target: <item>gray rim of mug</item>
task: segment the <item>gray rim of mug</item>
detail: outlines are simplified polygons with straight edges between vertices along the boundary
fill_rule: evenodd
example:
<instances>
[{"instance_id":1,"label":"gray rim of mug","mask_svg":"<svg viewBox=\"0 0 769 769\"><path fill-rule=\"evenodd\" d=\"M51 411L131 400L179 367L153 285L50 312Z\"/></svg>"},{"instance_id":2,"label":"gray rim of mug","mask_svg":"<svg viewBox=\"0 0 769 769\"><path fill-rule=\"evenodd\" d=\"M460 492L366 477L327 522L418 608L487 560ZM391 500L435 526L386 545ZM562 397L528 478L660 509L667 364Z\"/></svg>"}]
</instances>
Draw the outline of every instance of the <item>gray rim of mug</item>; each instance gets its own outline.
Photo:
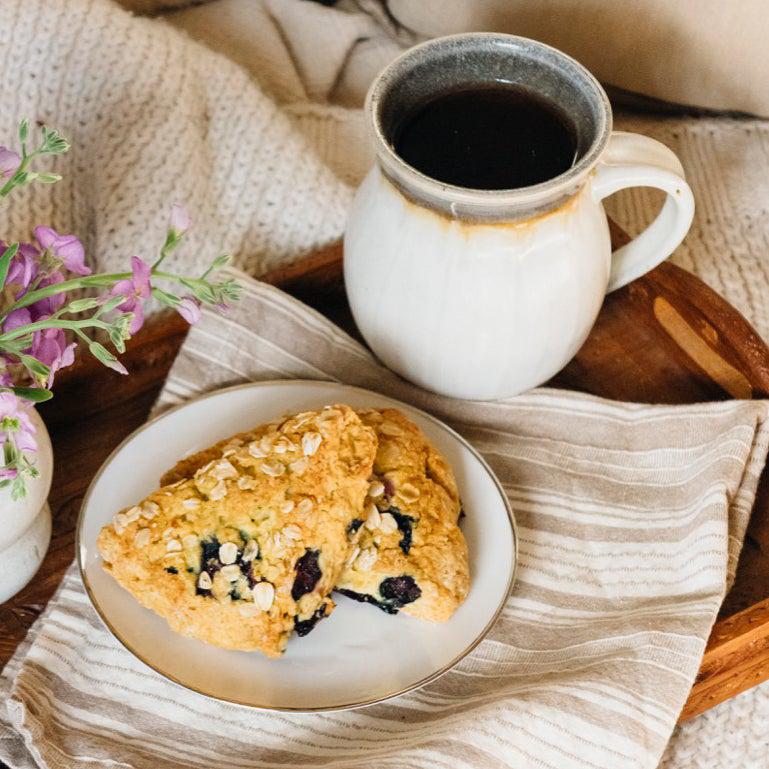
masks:
<instances>
[{"instance_id":1,"label":"gray rim of mug","mask_svg":"<svg viewBox=\"0 0 769 769\"><path fill-rule=\"evenodd\" d=\"M373 82L367 94L365 106L377 158L389 174L404 182L421 197L450 197L452 202L469 208L488 209L525 207L530 209L549 201L570 195L579 187L603 154L612 130L612 113L608 96L594 75L579 62L556 48L528 38L500 33L477 32L438 37L409 48L382 70ZM582 93L596 109L597 120L590 143L573 166L558 176L536 185L506 190L483 190L467 188L440 182L418 171L399 157L387 137L382 122L382 105L394 87L411 74L417 65L453 48L458 53L477 51L489 45L516 52L521 57L551 63L552 67L573 77Z\"/></svg>"}]
</instances>

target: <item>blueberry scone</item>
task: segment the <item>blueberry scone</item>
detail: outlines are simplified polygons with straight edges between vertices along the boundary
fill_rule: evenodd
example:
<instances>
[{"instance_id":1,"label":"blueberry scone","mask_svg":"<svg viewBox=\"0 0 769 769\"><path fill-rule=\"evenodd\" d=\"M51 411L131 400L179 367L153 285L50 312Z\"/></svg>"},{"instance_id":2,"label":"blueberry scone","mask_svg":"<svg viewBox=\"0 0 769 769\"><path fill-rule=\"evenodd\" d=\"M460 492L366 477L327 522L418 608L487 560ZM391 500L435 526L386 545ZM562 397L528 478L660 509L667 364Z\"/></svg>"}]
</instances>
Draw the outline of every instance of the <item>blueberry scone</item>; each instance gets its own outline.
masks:
<instances>
[{"instance_id":1,"label":"blueberry scone","mask_svg":"<svg viewBox=\"0 0 769 769\"><path fill-rule=\"evenodd\" d=\"M364 515L350 526L354 548L336 585L339 592L357 600L373 604L391 614L401 609L412 616L436 622L447 620L466 597L469 587L467 547L458 523L461 510L455 479L449 465L418 428L396 409L358 411L362 421L376 431L378 447Z\"/></svg>"},{"instance_id":2,"label":"blueberry scone","mask_svg":"<svg viewBox=\"0 0 769 769\"><path fill-rule=\"evenodd\" d=\"M447 620L467 596L470 580L467 561L467 545L458 524L461 508L454 476L448 464L416 425L395 409L358 411L364 423L375 429L378 447L364 514L352 520L348 533L353 548L337 584L337 590L350 598L372 604L393 615L401 608L408 614L435 622ZM200 466L221 456L228 444L223 441L178 463L163 476L162 483L171 483L189 476ZM244 432L236 440L249 441L254 436Z\"/></svg>"},{"instance_id":3,"label":"blueberry scone","mask_svg":"<svg viewBox=\"0 0 769 769\"><path fill-rule=\"evenodd\" d=\"M281 655L293 630L302 636L334 608L330 595L353 548L348 531L361 516L376 450L375 433L347 406L335 406L274 422L220 444L210 461L187 467L193 471L166 484L137 505L119 513L99 534L98 544L105 568L140 602L166 619L173 630L221 647L261 651L272 658Z\"/></svg>"},{"instance_id":4,"label":"blueberry scone","mask_svg":"<svg viewBox=\"0 0 769 769\"><path fill-rule=\"evenodd\" d=\"M449 465L418 428L399 411L370 409L357 412L364 422L375 430L378 447L364 514L350 524L348 535L353 549L337 584L338 591L356 600L373 604L389 613L397 613L399 609L413 616L437 622L447 620L466 597L469 587L469 575L466 543L458 524L461 508L455 480ZM223 441L180 462L163 476L164 483L177 481L194 473L198 467L221 456L227 444ZM245 432L238 439L249 440L253 437Z\"/></svg>"}]
</instances>

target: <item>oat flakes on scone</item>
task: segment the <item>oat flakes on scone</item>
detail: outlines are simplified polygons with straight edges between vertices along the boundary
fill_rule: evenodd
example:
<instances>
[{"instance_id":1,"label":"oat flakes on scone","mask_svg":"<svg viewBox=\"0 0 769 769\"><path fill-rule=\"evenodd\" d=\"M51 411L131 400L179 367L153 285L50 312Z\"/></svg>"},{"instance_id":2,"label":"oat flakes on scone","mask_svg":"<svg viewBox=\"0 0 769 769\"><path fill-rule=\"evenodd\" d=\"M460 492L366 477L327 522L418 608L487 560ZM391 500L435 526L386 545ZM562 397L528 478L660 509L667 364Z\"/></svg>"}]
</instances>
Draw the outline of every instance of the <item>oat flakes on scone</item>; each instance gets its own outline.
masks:
<instances>
[{"instance_id":1,"label":"oat flakes on scone","mask_svg":"<svg viewBox=\"0 0 769 769\"><path fill-rule=\"evenodd\" d=\"M456 483L450 466L416 425L395 409L357 411L365 424L376 430L378 447L364 516L351 526L351 536L356 537L355 547L337 583L337 591L357 600L373 604L390 613L400 610L415 617L436 622L448 620L466 597L470 583L466 542L458 525L461 509Z\"/></svg>"},{"instance_id":2,"label":"oat flakes on scone","mask_svg":"<svg viewBox=\"0 0 769 769\"><path fill-rule=\"evenodd\" d=\"M400 610L419 618L436 622L448 620L467 595L470 583L466 541L458 525L461 506L453 472L447 462L417 426L396 409L365 409L357 412L364 422L376 431L378 447L364 515L351 523L349 535L353 548L349 562L338 580L337 590L356 600L373 604L391 614ZM222 455L227 442L222 442L182 460L163 476L162 483L174 482L190 475L200 466ZM254 436L244 432L237 439L249 440Z\"/></svg>"},{"instance_id":3,"label":"oat flakes on scone","mask_svg":"<svg viewBox=\"0 0 769 769\"><path fill-rule=\"evenodd\" d=\"M225 648L261 651L272 658L281 655L293 630L302 636L334 608L330 594L352 549L347 532L352 521L361 515L376 450L375 434L347 406L334 406L271 423L217 445L217 451L195 455L212 459L192 465L189 476L178 476L136 506L120 512L99 534L98 545L106 569L143 604L165 618L173 630Z\"/></svg>"}]
</instances>

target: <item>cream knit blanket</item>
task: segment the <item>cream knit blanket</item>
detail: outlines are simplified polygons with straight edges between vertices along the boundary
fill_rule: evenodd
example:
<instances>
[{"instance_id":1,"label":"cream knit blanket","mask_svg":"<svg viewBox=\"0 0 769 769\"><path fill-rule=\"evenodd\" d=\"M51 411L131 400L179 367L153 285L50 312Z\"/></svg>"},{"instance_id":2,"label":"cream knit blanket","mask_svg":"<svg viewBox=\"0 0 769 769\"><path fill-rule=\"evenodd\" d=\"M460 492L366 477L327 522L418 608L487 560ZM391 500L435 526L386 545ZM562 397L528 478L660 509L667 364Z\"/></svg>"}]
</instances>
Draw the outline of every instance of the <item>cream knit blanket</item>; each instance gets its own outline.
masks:
<instances>
[{"instance_id":1,"label":"cream knit blanket","mask_svg":"<svg viewBox=\"0 0 769 769\"><path fill-rule=\"evenodd\" d=\"M347 12L297 0L221 0L168 15L169 24L130 16L106 0L4 0L0 5L0 68L3 98L0 110L0 137L12 138L20 116L53 124L72 140L75 148L58 165L66 180L55 187L31 187L0 211L0 233L17 238L28 237L32 225L41 221L84 238L91 261L109 269L123 265L132 253L150 256L161 240L171 202L184 201L197 223L178 257L186 266L203 265L221 246L235 255L237 265L255 276L341 234L353 185L370 163L358 104L374 72L414 38L394 28L374 1L346 2ZM769 125L762 121L618 116L617 127L651 134L671 145L681 157L698 202L694 228L673 259L702 277L769 336L768 272L765 255L769 241ZM747 724L769 715L769 698L763 686L680 729L669 750L666 767L735 766L732 756L739 753L743 766L766 766L768 742ZM648 219L653 199L642 190L631 192L614 204L617 217L632 230ZM219 55L180 36L171 23L228 55ZM740 729L727 723L739 716Z\"/></svg>"},{"instance_id":2,"label":"cream knit blanket","mask_svg":"<svg viewBox=\"0 0 769 769\"><path fill-rule=\"evenodd\" d=\"M282 110L235 64L193 43L164 23L133 17L107 0L4 0L0 5L0 74L3 98L0 113L0 142L13 140L21 116L56 126L74 145L56 166L65 179L55 186L34 185L25 189L0 211L0 231L4 236L28 239L34 223L46 223L61 231L79 233L91 262L109 270L126 264L133 253L150 257L162 243L172 202L185 202L195 221L186 249L171 258L189 269L202 266L221 249L235 255L239 267L257 275L340 235L351 193L313 152Z\"/></svg>"}]
</instances>

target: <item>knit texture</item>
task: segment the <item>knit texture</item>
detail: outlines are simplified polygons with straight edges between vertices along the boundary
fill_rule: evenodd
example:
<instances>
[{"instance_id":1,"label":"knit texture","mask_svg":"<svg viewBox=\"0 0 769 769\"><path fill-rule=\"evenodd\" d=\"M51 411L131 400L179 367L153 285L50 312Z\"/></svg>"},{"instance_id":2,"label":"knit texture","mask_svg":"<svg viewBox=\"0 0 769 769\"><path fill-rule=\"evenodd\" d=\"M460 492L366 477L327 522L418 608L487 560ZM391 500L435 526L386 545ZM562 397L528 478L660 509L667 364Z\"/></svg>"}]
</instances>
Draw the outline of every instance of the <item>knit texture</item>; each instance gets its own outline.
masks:
<instances>
[{"instance_id":1,"label":"knit texture","mask_svg":"<svg viewBox=\"0 0 769 769\"><path fill-rule=\"evenodd\" d=\"M64 232L76 232L84 241L90 262L108 270L122 268L133 253L151 258L163 239L172 202L185 202L196 222L185 248L168 260L169 268L183 264L188 272L202 267L222 250L233 254L239 267L256 276L340 235L351 195L350 189L337 181L274 102L236 64L187 39L162 22L134 17L106 0L5 0L0 5L0 66L4 95L0 118L0 136L12 140L21 116L57 127L74 145L54 166L65 178L58 185L27 187L0 211L0 231L7 237L29 239L32 225L44 222Z\"/></svg>"},{"instance_id":2,"label":"knit texture","mask_svg":"<svg viewBox=\"0 0 769 769\"><path fill-rule=\"evenodd\" d=\"M769 716L769 684L765 683L731 699L676 728L658 769L765 769L769 763L769 732L766 727Z\"/></svg>"}]
</instances>

